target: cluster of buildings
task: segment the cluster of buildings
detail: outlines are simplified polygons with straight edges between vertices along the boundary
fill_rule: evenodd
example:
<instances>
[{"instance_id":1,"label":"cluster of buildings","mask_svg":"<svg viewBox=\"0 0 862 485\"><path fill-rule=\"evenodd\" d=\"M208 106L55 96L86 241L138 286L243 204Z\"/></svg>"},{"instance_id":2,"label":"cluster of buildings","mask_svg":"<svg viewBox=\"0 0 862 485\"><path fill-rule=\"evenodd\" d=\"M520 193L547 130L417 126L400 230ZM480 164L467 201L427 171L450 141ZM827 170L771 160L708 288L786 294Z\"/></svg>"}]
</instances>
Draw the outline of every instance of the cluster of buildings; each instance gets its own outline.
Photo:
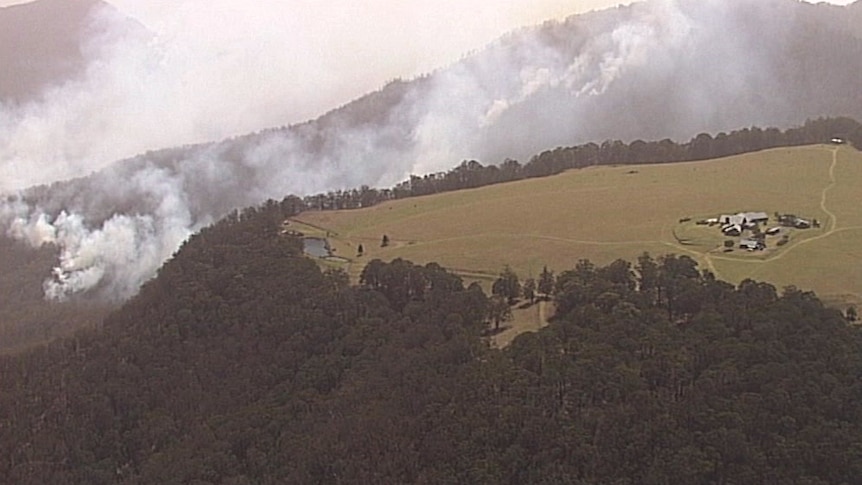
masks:
<instances>
[{"instance_id":1,"label":"cluster of buildings","mask_svg":"<svg viewBox=\"0 0 862 485\"><path fill-rule=\"evenodd\" d=\"M740 239L739 248L752 251L757 250L762 250L766 248L766 236L775 236L781 232L781 227L790 227L798 229L805 229L819 226L817 220L810 221L791 214L776 214L778 226L761 230L761 225L765 225L769 220L769 215L764 212L741 212L736 214L726 215L699 221L697 223L711 226L720 225L722 234L729 237L741 237L746 231L750 231L750 236ZM787 243L787 234L779 244Z\"/></svg>"},{"instance_id":2,"label":"cluster of buildings","mask_svg":"<svg viewBox=\"0 0 862 485\"><path fill-rule=\"evenodd\" d=\"M744 230L758 228L760 223L766 223L769 218L768 214L764 212L743 212L732 215L722 215L716 218L707 219L702 222L711 225L720 224L722 233L728 236L740 236Z\"/></svg>"},{"instance_id":3,"label":"cluster of buildings","mask_svg":"<svg viewBox=\"0 0 862 485\"><path fill-rule=\"evenodd\" d=\"M815 219L812 221L807 220L792 214L777 215L779 225L786 227L791 227L799 229L807 229L813 227L819 227L819 222Z\"/></svg>"},{"instance_id":4,"label":"cluster of buildings","mask_svg":"<svg viewBox=\"0 0 862 485\"><path fill-rule=\"evenodd\" d=\"M730 236L740 236L743 230L759 227L759 224L768 222L769 216L764 212L746 212L733 215L721 215L718 222L721 224L721 229L724 234Z\"/></svg>"}]
</instances>

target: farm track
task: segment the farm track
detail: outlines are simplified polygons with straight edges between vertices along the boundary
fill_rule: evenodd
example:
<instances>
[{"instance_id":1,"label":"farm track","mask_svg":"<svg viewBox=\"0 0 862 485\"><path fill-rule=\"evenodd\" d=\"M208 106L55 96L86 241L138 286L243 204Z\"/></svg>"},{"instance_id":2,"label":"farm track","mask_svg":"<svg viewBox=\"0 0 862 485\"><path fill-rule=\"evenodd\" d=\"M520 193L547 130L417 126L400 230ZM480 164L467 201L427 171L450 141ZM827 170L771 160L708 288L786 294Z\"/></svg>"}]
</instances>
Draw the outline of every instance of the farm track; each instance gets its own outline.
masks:
<instances>
[{"instance_id":1,"label":"farm track","mask_svg":"<svg viewBox=\"0 0 862 485\"><path fill-rule=\"evenodd\" d=\"M736 258L724 257L715 257L714 259L724 260L754 264L760 264L772 262L779 260L792 252L796 249L812 242L824 239L831 236L836 233L851 230L858 229L856 227L838 228L838 220L836 215L828 209L827 203L828 197L828 192L837 184L834 173L838 160L838 148L832 148L832 162L829 169L830 183L821 191L821 200L820 204L821 210L829 216L830 220L828 230L820 235L805 239L794 244L775 255L764 259L750 260L741 260Z\"/></svg>"},{"instance_id":2,"label":"farm track","mask_svg":"<svg viewBox=\"0 0 862 485\"><path fill-rule=\"evenodd\" d=\"M828 193L836 184L836 180L834 175L834 171L838 161L838 152L837 148L831 149L833 159L829 171L830 180L829 184L825 187L821 193L821 201L820 205L822 210L830 217L829 229L822 234L801 241L795 244L771 258L761 261L768 262L778 260L790 253L794 250L804 245L829 237L838 231L838 220L836 215L827 208L827 199Z\"/></svg>"},{"instance_id":3,"label":"farm track","mask_svg":"<svg viewBox=\"0 0 862 485\"><path fill-rule=\"evenodd\" d=\"M838 161L838 148L830 148L832 155L832 161L829 170L829 183L822 189L820 204L821 209L829 218L829 226L828 230L821 234L798 242L770 257L762 259L745 259L723 256L714 256L707 253L702 254L707 265L716 276L721 277L715 269L714 260L724 261L739 262L749 264L761 264L773 262L781 259L803 245L829 237L836 233L852 230L862 229L862 226L856 227L838 228L838 218L828 207L828 193L836 184L835 171Z\"/></svg>"},{"instance_id":4,"label":"farm track","mask_svg":"<svg viewBox=\"0 0 862 485\"><path fill-rule=\"evenodd\" d=\"M499 188L480 194L475 201L463 194L441 203L437 200L394 203L396 212L362 212L362 218L345 224L346 218L320 219L300 217L296 221L317 223L314 230L329 231L347 253L360 242L367 248L376 248L379 233L389 233L391 240L390 250L369 250L368 257L402 257L420 260L465 251L447 265L449 270L467 279L490 282L498 275L482 251L503 248L532 248L539 254L562 251L568 254L602 255L631 254L640 247L651 252L666 252L689 256L718 279L733 281L762 274L788 282L787 270L762 263L796 260L812 251L816 256L821 249L842 251L842 257L857 258L856 251L845 245L850 235L862 237L862 225L847 204L853 201L852 181L843 177L845 169L857 173L855 165L845 167L845 163L855 163L856 155L847 158L841 147L819 145L806 148L802 160L796 155L783 155L791 164L782 179L794 184L805 204L804 212L819 216L822 228L792 233L790 243L760 254L724 253L717 241L680 238L675 233L676 224L653 224L654 231L640 239L637 232L582 233L565 227L530 222L529 230L521 232L509 217L504 224L496 224L494 218L465 224L457 218L464 213L490 211L493 216L500 217L499 206L525 207L534 193L515 185L511 194ZM849 277L848 282L830 283L829 291L851 294L857 301L860 293L854 290L856 281ZM560 194L605 191L609 186L583 187L571 191L557 183L552 192L564 199ZM817 275L812 273L814 266L823 266L823 261L816 259L802 274L815 282L802 284L817 287ZM532 254L514 254L525 271L537 262L530 259ZM565 211L556 210L551 220L563 224L567 222ZM355 259L348 270L353 277L364 263ZM651 189L663 173L651 174L652 179L644 181ZM765 153L762 158L769 163L776 163L776 153ZM412 229L400 237L392 235L403 225ZM454 216L459 225L455 231L445 220ZM681 184L689 178L672 175L671 179ZM774 206L777 188L767 194ZM813 156L816 164L802 163ZM428 230L438 225L442 228L440 232ZM520 211L516 214L523 217L529 211ZM694 167L683 167L693 174ZM599 179L600 183L608 183L608 179ZM592 200L585 194L583 200Z\"/></svg>"},{"instance_id":5,"label":"farm track","mask_svg":"<svg viewBox=\"0 0 862 485\"><path fill-rule=\"evenodd\" d=\"M526 238L559 242L571 244L601 246L625 246L650 244L663 245L688 254L702 261L710 272L721 280L721 275L716 266L715 261L725 261L750 264L763 264L780 260L798 248L816 241L824 239L840 232L862 229L862 226L838 228L838 216L828 208L828 194L836 185L835 170L838 163L838 148L828 148L832 155L832 161L829 168L829 183L821 190L820 209L829 217L828 230L821 234L798 242L772 256L762 259L746 259L710 254L710 252L702 252L688 248L684 245L663 240L602 241L596 240L583 240L536 234L488 233L475 234L450 238L423 241L416 245L427 245L490 236L513 238Z\"/></svg>"},{"instance_id":6,"label":"farm track","mask_svg":"<svg viewBox=\"0 0 862 485\"><path fill-rule=\"evenodd\" d=\"M491 337L491 340L494 346L501 349L509 346L516 337L524 333L537 331L548 325L549 315L553 313L552 304L548 301L540 300L524 309L519 309L515 311L509 325L501 332Z\"/></svg>"}]
</instances>

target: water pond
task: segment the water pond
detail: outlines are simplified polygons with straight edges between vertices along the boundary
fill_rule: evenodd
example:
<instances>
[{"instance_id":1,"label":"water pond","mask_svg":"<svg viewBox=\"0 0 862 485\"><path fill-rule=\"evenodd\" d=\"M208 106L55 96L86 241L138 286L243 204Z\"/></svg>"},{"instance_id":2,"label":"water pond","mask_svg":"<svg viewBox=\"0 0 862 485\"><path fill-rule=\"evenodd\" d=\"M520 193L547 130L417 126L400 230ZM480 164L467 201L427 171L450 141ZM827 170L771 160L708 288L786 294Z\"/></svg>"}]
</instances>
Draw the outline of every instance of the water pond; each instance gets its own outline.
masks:
<instances>
[{"instance_id":1,"label":"water pond","mask_svg":"<svg viewBox=\"0 0 862 485\"><path fill-rule=\"evenodd\" d=\"M327 240L323 238L307 237L303 239L303 252L307 255L319 258L326 258L332 255L330 246Z\"/></svg>"}]
</instances>

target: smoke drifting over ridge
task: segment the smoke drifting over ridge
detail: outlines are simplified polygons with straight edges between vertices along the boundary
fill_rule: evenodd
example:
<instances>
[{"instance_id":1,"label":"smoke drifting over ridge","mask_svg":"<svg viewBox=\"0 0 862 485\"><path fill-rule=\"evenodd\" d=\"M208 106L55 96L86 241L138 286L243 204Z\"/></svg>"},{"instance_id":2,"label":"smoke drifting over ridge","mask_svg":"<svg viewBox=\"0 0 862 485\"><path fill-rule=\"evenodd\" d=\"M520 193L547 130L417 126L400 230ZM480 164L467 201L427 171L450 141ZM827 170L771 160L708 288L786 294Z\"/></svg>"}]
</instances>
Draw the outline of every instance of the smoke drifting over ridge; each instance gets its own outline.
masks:
<instances>
[{"instance_id":1,"label":"smoke drifting over ridge","mask_svg":"<svg viewBox=\"0 0 862 485\"><path fill-rule=\"evenodd\" d=\"M67 7L77 13L95 8L87 29L91 34L80 50L91 61L83 75L53 88L26 105L0 107L0 191L86 175L110 163L148 150L226 138L264 128L305 121L377 88L392 78L425 72L450 62L469 47L493 40L518 18L544 19L543 14L558 13L562 0L515 0L487 8L480 0L395 3L386 0L307 2L210 0L75 0L41 0L0 13L4 17L16 17L11 10L31 13L18 23L38 23L40 18ZM51 36L58 22L15 29L22 39ZM135 29L125 12L142 21ZM459 16L470 17L463 29L454 29L449 26L466 23ZM32 171L33 159L38 161L44 170ZM603 3L609 0L583 0L579 4ZM27 65L44 61L38 58L22 61ZM75 43L78 39L60 39L58 43ZM13 47L18 38L7 39Z\"/></svg>"},{"instance_id":2,"label":"smoke drifting over ridge","mask_svg":"<svg viewBox=\"0 0 862 485\"><path fill-rule=\"evenodd\" d=\"M862 65L862 43L851 27L835 29L850 14L834 7L805 5L792 0L658 0L623 8L589 14L508 35L478 54L413 82L398 82L313 122L215 143L153 152L107 167L92 176L44 188L21 191L22 183L4 186L16 193L0 205L0 221L10 235L35 246L50 242L61 248L59 263L45 284L46 297L61 299L90 289L107 298L127 299L191 233L233 209L291 193L303 194L362 185L389 186L411 175L448 169L467 157L494 164L506 157L525 158L545 148L611 138L688 138L701 131L717 132L753 124L787 126L817 115L861 115L855 80ZM107 61L92 64L87 79L103 76L107 83L124 83L139 76L146 81L175 82L148 78L149 62L169 62L170 55L135 60L121 69ZM33 171L32 165L13 173L4 165L3 180L20 180L24 185L57 180L57 173L40 180L42 174L59 171L64 179L94 165L88 160L69 166L58 162ZM0 127L3 155L26 152L27 126L13 123ZM97 94L71 84L47 95L43 106L63 111L63 104ZM98 43L98 59L109 60L122 54L120 47L150 42L143 36ZM133 110L149 101L136 82L117 101ZM89 111L81 120L65 121L75 133L74 122L111 123ZM170 118L183 115L163 113L164 129L180 131ZM112 140L79 140L95 144L110 153ZM834 66L822 60L838 53L845 61ZM142 133L140 152L153 143ZM823 22L831 22L830 30L816 29ZM214 107L213 116L227 116ZM71 144L72 136L56 141ZM193 70L189 76L209 75Z\"/></svg>"}]
</instances>

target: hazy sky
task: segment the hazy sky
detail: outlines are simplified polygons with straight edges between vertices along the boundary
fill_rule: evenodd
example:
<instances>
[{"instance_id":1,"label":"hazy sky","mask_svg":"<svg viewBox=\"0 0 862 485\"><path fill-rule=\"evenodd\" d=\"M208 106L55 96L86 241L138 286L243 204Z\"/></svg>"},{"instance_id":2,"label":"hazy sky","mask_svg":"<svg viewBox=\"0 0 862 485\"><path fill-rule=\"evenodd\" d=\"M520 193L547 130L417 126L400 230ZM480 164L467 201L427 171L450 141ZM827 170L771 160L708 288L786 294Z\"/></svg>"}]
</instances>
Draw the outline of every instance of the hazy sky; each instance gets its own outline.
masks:
<instances>
[{"instance_id":1,"label":"hazy sky","mask_svg":"<svg viewBox=\"0 0 862 485\"><path fill-rule=\"evenodd\" d=\"M237 0L109 0L122 14L139 20L155 37L127 35L128 24L109 15L97 24L115 26L83 47L92 61L84 76L49 92L44 100L11 113L0 112L0 120L13 120L11 128L0 132L0 190L48 182L44 176L59 179L80 176L114 161L152 149L210 141L313 119L399 78L409 79L451 64L469 52L476 51L508 31L547 20L622 3L617 0L508 0L504 2L481 0L258 0L250 3ZM35 175L29 167L34 159L52 170ZM0 0L0 5L9 5L11 0Z\"/></svg>"}]
</instances>

